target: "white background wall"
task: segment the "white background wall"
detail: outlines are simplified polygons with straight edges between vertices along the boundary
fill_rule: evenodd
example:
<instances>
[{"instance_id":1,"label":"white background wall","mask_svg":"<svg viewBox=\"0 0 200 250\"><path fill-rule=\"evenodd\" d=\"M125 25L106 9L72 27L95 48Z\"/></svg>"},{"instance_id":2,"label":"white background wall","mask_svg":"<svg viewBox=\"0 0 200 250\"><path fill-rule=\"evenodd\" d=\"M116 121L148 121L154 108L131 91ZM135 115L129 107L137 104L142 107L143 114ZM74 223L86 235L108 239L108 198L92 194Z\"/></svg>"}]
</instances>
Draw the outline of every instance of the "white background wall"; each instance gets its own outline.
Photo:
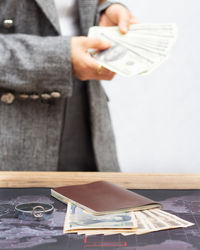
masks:
<instances>
[{"instance_id":1,"label":"white background wall","mask_svg":"<svg viewBox=\"0 0 200 250\"><path fill-rule=\"evenodd\" d=\"M195 173L200 172L200 0L124 0L123 2L127 5L135 16L142 22L174 22L178 24L179 30L179 35L178 40L170 58L155 71L149 75L126 78L117 76L111 83L107 82L103 83L108 95L110 98L110 107L116 138L118 153L122 171L139 172L191 172Z\"/></svg>"}]
</instances>

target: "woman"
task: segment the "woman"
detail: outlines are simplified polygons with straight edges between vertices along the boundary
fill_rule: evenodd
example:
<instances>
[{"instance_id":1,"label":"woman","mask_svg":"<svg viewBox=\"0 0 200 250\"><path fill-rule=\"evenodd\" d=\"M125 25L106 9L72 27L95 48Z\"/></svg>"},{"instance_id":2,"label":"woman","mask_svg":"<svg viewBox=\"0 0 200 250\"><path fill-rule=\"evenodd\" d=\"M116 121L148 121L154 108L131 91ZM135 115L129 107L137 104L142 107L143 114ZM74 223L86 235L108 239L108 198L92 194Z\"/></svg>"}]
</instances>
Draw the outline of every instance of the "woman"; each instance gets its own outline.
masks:
<instances>
[{"instance_id":1,"label":"woman","mask_svg":"<svg viewBox=\"0 0 200 250\"><path fill-rule=\"evenodd\" d=\"M87 38L88 28L98 22L103 26L118 25L121 32L126 33L130 23L134 23L135 19L124 6L103 1L99 4L97 0L85 0L71 1L71 6L67 5L70 1L54 0L2 0L0 4L0 15L1 19L0 34L0 94L1 98L0 109L1 118L0 123L0 170L30 170L52 171L56 170L85 171L119 171L109 113L107 105L107 98L98 80L110 80L114 77L114 73L100 66L88 53L89 48L103 50L108 49L110 45L98 39ZM70 28L64 28L67 22Z\"/></svg>"}]
</instances>

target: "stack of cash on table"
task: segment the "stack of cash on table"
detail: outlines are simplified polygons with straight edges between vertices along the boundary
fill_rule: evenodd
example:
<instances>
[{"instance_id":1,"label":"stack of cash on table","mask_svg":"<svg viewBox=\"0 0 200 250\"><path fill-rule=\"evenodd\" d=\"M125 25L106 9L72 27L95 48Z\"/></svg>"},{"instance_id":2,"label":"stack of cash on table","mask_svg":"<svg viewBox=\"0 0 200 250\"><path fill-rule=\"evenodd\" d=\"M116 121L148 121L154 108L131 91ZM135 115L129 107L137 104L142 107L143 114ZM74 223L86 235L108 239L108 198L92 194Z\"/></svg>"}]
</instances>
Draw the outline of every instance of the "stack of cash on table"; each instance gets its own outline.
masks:
<instances>
[{"instance_id":1,"label":"stack of cash on table","mask_svg":"<svg viewBox=\"0 0 200 250\"><path fill-rule=\"evenodd\" d=\"M102 234L106 235L119 234L126 235L137 234L143 234L155 231L177 228L191 226L195 224L189 222L169 213L164 211L160 209L150 209L141 211L129 212L125 212L102 215L94 215L87 212L81 208L73 204L68 203L67 212L64 227L64 233L73 233L89 235L93 235Z\"/></svg>"},{"instance_id":2,"label":"stack of cash on table","mask_svg":"<svg viewBox=\"0 0 200 250\"><path fill-rule=\"evenodd\" d=\"M177 26L174 24L158 23L145 23L143 24L135 24L131 25L128 33L124 35L120 33L117 26L111 27L103 27L95 26L90 28L88 35L90 37L96 37L110 42L112 46L108 49L100 52L94 50L90 50L91 54L100 64L106 68L123 76L129 76L141 74L147 74L151 72L158 67L161 63L165 61L169 54L176 40L177 36Z\"/></svg>"},{"instance_id":3,"label":"stack of cash on table","mask_svg":"<svg viewBox=\"0 0 200 250\"><path fill-rule=\"evenodd\" d=\"M132 191L128 190L113 183L105 181L98 181L79 185L66 186L58 187L51 189L51 195L57 199L67 204L67 211L64 226L64 233L74 233L90 235L102 234L107 235L120 233L124 235L137 234L142 234L150 232L168 229L192 226L193 224L178 217L162 210L160 203L149 198Z\"/></svg>"}]
</instances>

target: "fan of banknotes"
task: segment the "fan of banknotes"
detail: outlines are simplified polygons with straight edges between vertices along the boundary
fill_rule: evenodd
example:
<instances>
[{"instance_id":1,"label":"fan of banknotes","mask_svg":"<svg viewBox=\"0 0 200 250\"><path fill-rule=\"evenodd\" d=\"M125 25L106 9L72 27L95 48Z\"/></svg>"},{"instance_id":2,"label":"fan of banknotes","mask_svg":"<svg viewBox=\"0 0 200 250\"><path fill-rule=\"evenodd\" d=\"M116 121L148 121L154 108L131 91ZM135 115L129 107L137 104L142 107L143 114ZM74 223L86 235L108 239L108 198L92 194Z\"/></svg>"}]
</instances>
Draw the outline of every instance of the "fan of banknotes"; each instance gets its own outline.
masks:
<instances>
[{"instance_id":1,"label":"fan of banknotes","mask_svg":"<svg viewBox=\"0 0 200 250\"><path fill-rule=\"evenodd\" d=\"M73 233L89 235L95 235L100 234L109 235L118 234L127 235L138 234L136 235L162 230L184 227L188 227L194 225L194 224L162 210L160 209L153 209L134 212L126 212L110 214L102 215L94 215L87 212L81 208L73 204L68 203L67 211L65 220L64 229L64 233Z\"/></svg>"},{"instance_id":2,"label":"fan of banknotes","mask_svg":"<svg viewBox=\"0 0 200 250\"><path fill-rule=\"evenodd\" d=\"M100 64L106 68L123 76L129 76L141 74L148 74L154 70L163 62L167 59L172 48L175 43L177 36L177 28L176 24L156 23L144 23L142 24L135 24L131 25L128 33L124 35L120 33L117 26L109 27L104 27L94 26L89 29L88 37L97 37L107 41L111 42L111 46L109 49L99 52L92 49L90 52Z\"/></svg>"}]
</instances>

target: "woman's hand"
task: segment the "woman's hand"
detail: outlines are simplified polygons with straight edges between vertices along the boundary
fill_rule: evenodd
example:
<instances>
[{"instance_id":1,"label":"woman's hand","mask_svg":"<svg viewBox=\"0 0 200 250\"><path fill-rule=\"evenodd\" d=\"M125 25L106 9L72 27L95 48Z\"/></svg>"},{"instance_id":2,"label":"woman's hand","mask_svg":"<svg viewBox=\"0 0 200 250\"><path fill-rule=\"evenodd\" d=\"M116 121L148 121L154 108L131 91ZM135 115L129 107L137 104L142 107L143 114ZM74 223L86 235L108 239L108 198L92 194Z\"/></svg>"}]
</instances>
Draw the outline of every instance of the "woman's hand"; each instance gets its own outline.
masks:
<instances>
[{"instance_id":1,"label":"woman's hand","mask_svg":"<svg viewBox=\"0 0 200 250\"><path fill-rule=\"evenodd\" d=\"M111 6L107 8L105 12L101 15L100 19L99 26L114 26L118 25L121 33L124 34L128 32L129 26L130 24L134 24L138 23L138 21L131 13L127 8L120 4L112 4Z\"/></svg>"},{"instance_id":2,"label":"woman's hand","mask_svg":"<svg viewBox=\"0 0 200 250\"><path fill-rule=\"evenodd\" d=\"M99 50L104 50L109 48L110 47L110 43L109 43L97 38L81 37L72 37L71 42L71 56L73 71L73 75L75 75L78 79L82 80L82 81L95 79L96 80L112 80L115 75L115 73L106 69L103 67L98 68L100 66L96 60L89 54L88 49L93 48Z\"/></svg>"}]
</instances>

